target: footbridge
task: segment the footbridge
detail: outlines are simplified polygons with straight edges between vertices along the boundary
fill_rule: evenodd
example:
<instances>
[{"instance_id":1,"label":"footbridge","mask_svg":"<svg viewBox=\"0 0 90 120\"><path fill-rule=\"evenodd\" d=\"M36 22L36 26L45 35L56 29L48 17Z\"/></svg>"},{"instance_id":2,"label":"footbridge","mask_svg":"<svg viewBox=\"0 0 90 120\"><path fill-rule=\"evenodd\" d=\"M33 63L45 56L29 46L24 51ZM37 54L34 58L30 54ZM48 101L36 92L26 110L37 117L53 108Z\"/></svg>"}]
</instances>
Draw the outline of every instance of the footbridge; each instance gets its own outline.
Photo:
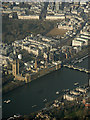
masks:
<instances>
[{"instance_id":1,"label":"footbridge","mask_svg":"<svg viewBox=\"0 0 90 120\"><path fill-rule=\"evenodd\" d=\"M90 74L88 73L90 73L90 69L89 71L88 69L77 66L68 64L64 65L63 66L65 67L76 70Z\"/></svg>"}]
</instances>

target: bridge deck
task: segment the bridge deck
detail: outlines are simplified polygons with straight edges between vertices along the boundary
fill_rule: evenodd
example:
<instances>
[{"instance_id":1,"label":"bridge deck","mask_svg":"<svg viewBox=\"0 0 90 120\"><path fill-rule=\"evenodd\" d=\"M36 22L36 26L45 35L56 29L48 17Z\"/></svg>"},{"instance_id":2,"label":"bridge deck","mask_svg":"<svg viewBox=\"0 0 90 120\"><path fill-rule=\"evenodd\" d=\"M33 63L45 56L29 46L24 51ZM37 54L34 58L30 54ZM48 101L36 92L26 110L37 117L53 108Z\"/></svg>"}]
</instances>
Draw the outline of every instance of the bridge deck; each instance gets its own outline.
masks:
<instances>
[{"instance_id":1,"label":"bridge deck","mask_svg":"<svg viewBox=\"0 0 90 120\"><path fill-rule=\"evenodd\" d=\"M78 70L82 72L90 73L90 70L89 70L85 68L80 67L72 65L62 65L65 67L71 68L75 70Z\"/></svg>"}]
</instances>

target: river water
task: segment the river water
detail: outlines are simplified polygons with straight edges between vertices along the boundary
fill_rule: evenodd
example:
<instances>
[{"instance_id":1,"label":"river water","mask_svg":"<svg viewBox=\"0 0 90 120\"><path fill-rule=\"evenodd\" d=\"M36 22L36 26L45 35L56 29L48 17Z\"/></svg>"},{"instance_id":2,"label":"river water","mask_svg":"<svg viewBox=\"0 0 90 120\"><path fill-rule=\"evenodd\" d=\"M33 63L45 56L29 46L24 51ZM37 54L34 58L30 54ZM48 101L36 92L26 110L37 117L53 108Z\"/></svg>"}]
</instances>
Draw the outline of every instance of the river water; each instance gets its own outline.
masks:
<instances>
[{"instance_id":1,"label":"river water","mask_svg":"<svg viewBox=\"0 0 90 120\"><path fill-rule=\"evenodd\" d=\"M82 85L87 83L88 81L88 74L75 70L67 68L61 68L60 70L56 71L42 77L32 81L32 82L25 85L12 91L7 94L3 96L3 101L2 100L3 105L2 109L3 117L8 117L18 113L22 115L26 115L32 112L42 109L44 106L45 108L45 103L42 101L45 99L49 100L48 101L48 102L53 100L59 97L61 95L56 95L56 91L60 91L64 89L70 89L74 88L74 84L75 82L79 82L79 85ZM83 62L79 63L76 64L82 67L87 68L88 68L88 59L85 59ZM8 100L9 99L12 101L8 104L4 103L4 100ZM33 105L37 105L36 107L32 107Z\"/></svg>"}]
</instances>

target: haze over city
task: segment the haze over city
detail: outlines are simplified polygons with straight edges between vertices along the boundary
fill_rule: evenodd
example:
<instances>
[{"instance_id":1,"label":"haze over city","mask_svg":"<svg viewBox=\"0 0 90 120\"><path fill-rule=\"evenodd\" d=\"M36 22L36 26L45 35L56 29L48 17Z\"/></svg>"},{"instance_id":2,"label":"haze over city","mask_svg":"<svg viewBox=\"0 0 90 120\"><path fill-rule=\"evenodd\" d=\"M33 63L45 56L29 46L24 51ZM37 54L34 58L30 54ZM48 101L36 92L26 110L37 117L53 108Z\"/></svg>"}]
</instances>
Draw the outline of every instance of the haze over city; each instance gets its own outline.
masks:
<instances>
[{"instance_id":1,"label":"haze over city","mask_svg":"<svg viewBox=\"0 0 90 120\"><path fill-rule=\"evenodd\" d=\"M89 63L89 46L90 36L89 31L90 33L89 26L90 28L89 21L89 2L62 2L64 1L56 2L46 2L48 1L42 2L28 2L7 1L2 2L1 8L2 16L2 40L0 43L0 47L2 51L0 55L0 59L3 61L0 63L2 78L2 103L0 103L0 108L2 115L1 119L4 120L56 120L61 119L59 120L64 120L68 119L69 120L73 119L82 120L90 120L90 81L89 76L90 72Z\"/></svg>"}]
</instances>

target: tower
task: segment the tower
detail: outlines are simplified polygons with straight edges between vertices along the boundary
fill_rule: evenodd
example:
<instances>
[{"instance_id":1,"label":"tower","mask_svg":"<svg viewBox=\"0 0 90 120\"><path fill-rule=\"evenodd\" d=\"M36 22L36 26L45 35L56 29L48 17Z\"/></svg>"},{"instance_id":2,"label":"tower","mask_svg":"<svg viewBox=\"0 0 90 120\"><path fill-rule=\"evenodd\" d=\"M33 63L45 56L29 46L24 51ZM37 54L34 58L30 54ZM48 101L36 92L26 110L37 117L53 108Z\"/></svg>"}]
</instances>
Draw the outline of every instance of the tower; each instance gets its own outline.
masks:
<instances>
[{"instance_id":1,"label":"tower","mask_svg":"<svg viewBox=\"0 0 90 120\"><path fill-rule=\"evenodd\" d=\"M67 53L65 55L67 60L68 56Z\"/></svg>"},{"instance_id":2,"label":"tower","mask_svg":"<svg viewBox=\"0 0 90 120\"><path fill-rule=\"evenodd\" d=\"M55 3L56 9L57 12L59 9L59 2L57 2Z\"/></svg>"},{"instance_id":3,"label":"tower","mask_svg":"<svg viewBox=\"0 0 90 120\"><path fill-rule=\"evenodd\" d=\"M35 65L34 66L37 71L37 59L35 59Z\"/></svg>"},{"instance_id":4,"label":"tower","mask_svg":"<svg viewBox=\"0 0 90 120\"><path fill-rule=\"evenodd\" d=\"M18 56L18 59L13 61L12 66L12 73L16 78L17 73L19 75L20 74L19 71L19 59L23 58L22 57L20 53Z\"/></svg>"},{"instance_id":5,"label":"tower","mask_svg":"<svg viewBox=\"0 0 90 120\"><path fill-rule=\"evenodd\" d=\"M25 76L25 79L26 83L27 83L31 81L31 77L30 74L27 73Z\"/></svg>"},{"instance_id":6,"label":"tower","mask_svg":"<svg viewBox=\"0 0 90 120\"><path fill-rule=\"evenodd\" d=\"M17 64L17 73L19 76L20 72L19 74L19 69L20 65L19 67L19 62L22 58L22 55L20 54L18 55Z\"/></svg>"},{"instance_id":7,"label":"tower","mask_svg":"<svg viewBox=\"0 0 90 120\"><path fill-rule=\"evenodd\" d=\"M18 76L19 74L19 59L17 59L17 66Z\"/></svg>"},{"instance_id":8,"label":"tower","mask_svg":"<svg viewBox=\"0 0 90 120\"><path fill-rule=\"evenodd\" d=\"M16 60L14 60L12 66L12 73L16 78Z\"/></svg>"},{"instance_id":9,"label":"tower","mask_svg":"<svg viewBox=\"0 0 90 120\"><path fill-rule=\"evenodd\" d=\"M47 58L45 61L45 67L46 69L48 65L47 64Z\"/></svg>"}]
</instances>

